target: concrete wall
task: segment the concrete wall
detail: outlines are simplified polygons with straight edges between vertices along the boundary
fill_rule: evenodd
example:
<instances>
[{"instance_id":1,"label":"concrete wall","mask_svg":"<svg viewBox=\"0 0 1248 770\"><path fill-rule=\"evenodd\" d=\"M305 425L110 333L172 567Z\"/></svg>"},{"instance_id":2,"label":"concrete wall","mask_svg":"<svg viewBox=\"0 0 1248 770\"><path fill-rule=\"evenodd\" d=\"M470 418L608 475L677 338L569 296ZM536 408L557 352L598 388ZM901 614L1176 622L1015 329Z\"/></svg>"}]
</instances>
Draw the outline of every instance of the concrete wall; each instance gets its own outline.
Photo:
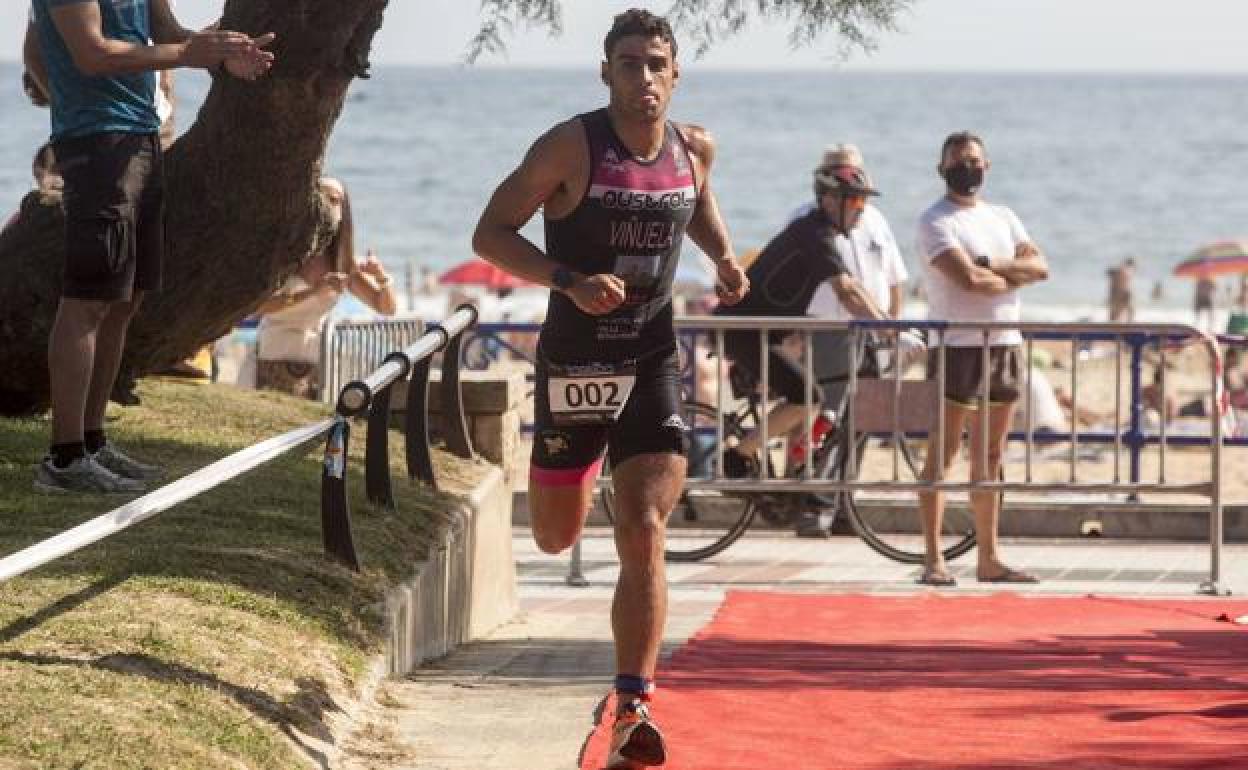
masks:
<instances>
[{"instance_id":1,"label":"concrete wall","mask_svg":"<svg viewBox=\"0 0 1248 770\"><path fill-rule=\"evenodd\" d=\"M441 545L432 549L428 558L409 581L388 591L385 606L388 629L386 674L400 676L425 662L443 656L462 643L478 638L511 619L517 610L514 558L511 547L512 492L502 469L493 467L455 515Z\"/></svg>"}]
</instances>

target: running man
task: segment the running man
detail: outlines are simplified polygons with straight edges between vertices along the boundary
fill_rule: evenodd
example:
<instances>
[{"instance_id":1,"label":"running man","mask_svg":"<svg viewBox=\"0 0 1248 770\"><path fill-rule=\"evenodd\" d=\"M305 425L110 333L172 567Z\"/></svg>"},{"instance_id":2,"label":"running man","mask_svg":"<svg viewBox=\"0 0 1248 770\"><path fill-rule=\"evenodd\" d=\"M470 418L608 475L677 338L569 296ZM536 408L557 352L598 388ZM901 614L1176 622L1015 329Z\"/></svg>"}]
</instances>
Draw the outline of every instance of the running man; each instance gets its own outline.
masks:
<instances>
[{"instance_id":1,"label":"running man","mask_svg":"<svg viewBox=\"0 0 1248 770\"><path fill-rule=\"evenodd\" d=\"M541 550L554 555L572 546L582 533L605 448L608 454L618 510L615 538L621 569L611 613L617 664L617 704L608 768L629 769L664 764L667 750L648 710L667 609L664 551L665 524L680 494L686 470L671 285L685 232L715 263L721 301L732 304L744 298L749 284L737 261L708 180L716 146L701 127L667 121L667 109L678 78L677 45L666 19L635 8L617 16L605 39L601 77L609 91L609 106L558 124L536 141L518 168L499 185L481 217L472 241L476 253L501 267L552 289L538 348L535 439L530 472L529 501L534 538ZM546 254L518 233L540 207L544 213Z\"/></svg>"}]
</instances>

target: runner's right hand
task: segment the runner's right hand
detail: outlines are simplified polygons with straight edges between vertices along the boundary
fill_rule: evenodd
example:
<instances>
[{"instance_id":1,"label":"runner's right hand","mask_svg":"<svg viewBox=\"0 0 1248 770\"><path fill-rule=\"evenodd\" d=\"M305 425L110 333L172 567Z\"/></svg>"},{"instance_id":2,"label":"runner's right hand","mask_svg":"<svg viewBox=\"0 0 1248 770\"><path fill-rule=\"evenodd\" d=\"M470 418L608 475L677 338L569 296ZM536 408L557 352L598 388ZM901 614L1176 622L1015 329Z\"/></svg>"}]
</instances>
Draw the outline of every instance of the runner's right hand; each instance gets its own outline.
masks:
<instances>
[{"instance_id":1,"label":"runner's right hand","mask_svg":"<svg viewBox=\"0 0 1248 770\"><path fill-rule=\"evenodd\" d=\"M579 309L590 315L604 315L613 311L624 301L626 294L624 281L620 277L609 274L596 274L580 277L566 293Z\"/></svg>"}]
</instances>

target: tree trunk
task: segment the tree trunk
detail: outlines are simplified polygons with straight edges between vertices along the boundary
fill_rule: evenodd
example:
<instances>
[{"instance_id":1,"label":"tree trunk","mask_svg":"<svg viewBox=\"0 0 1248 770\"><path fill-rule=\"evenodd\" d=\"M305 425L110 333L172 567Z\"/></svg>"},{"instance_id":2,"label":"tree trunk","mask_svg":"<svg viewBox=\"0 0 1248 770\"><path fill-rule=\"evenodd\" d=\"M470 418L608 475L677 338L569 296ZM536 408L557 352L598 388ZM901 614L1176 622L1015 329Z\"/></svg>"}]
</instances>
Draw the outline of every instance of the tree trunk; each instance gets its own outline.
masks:
<instances>
[{"instance_id":1,"label":"tree trunk","mask_svg":"<svg viewBox=\"0 0 1248 770\"><path fill-rule=\"evenodd\" d=\"M369 49L387 0L228 0L221 26L255 35L275 31L275 65L267 78L251 83L217 74L196 122L165 154L166 223L163 291L146 296L129 333L124 369L135 376L165 368L226 333L274 291L324 237L317 185L327 142L353 76L367 77ZM0 269L7 277L0 284L0 414L27 414L46 409L48 402L47 341L59 299L64 252L63 217L58 200L31 193L22 203L18 222L0 233Z\"/></svg>"}]
</instances>

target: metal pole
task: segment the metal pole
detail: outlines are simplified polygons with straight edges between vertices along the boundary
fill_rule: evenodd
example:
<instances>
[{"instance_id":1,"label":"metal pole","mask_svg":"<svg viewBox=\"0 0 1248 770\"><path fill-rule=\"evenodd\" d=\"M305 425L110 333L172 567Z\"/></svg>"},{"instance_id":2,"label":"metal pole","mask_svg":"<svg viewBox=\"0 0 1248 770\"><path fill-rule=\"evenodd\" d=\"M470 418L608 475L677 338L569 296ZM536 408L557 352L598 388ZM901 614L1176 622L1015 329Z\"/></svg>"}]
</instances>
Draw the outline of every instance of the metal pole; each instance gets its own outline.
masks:
<instances>
[{"instance_id":1,"label":"metal pole","mask_svg":"<svg viewBox=\"0 0 1248 770\"><path fill-rule=\"evenodd\" d=\"M1206 592L1216 595L1222 593L1219 585L1221 578L1221 556L1223 540L1223 506L1221 485L1222 467L1222 447L1223 443L1221 405L1218 395L1222 384L1220 380L1223 363L1217 343L1216 338L1205 337L1211 357L1211 380L1214 403L1211 410L1211 492L1210 537L1211 548L1210 563L1210 576L1208 585L1201 588Z\"/></svg>"},{"instance_id":2,"label":"metal pole","mask_svg":"<svg viewBox=\"0 0 1248 770\"><path fill-rule=\"evenodd\" d=\"M855 404L858 386L859 350L861 335L859 326L851 321L849 330L850 334L849 347L850 354L847 393L848 404L845 437L847 448L845 472L842 476L842 480L848 478L857 479L857 437L855 427Z\"/></svg>"},{"instance_id":3,"label":"metal pole","mask_svg":"<svg viewBox=\"0 0 1248 770\"><path fill-rule=\"evenodd\" d=\"M347 474L346 470L350 428L349 422L344 416L337 416L328 434L322 469L321 498L321 509L323 544L326 553L355 571L359 572L360 566L353 539L346 484Z\"/></svg>"},{"instance_id":4,"label":"metal pole","mask_svg":"<svg viewBox=\"0 0 1248 770\"><path fill-rule=\"evenodd\" d=\"M724 478L724 400L723 396L724 376L724 329L714 329L716 356L716 402L715 406L716 420L715 469L713 476L716 480Z\"/></svg>"},{"instance_id":5,"label":"metal pole","mask_svg":"<svg viewBox=\"0 0 1248 770\"><path fill-rule=\"evenodd\" d=\"M1161 424L1160 433L1159 456L1158 483L1165 484L1165 469L1167 445L1168 419L1168 401L1167 397L1168 385L1166 347L1166 339L1164 335L1160 338L1158 347L1159 359L1159 369L1161 373L1160 388L1160 398Z\"/></svg>"},{"instance_id":6,"label":"metal pole","mask_svg":"<svg viewBox=\"0 0 1248 770\"><path fill-rule=\"evenodd\" d=\"M936 470L936 480L944 482L944 467L946 463L944 434L946 430L945 410L946 390L946 371L947 367L946 354L946 329L942 328L938 330L939 342L937 363L938 395L938 401L936 405L938 426L937 431L936 452L937 459Z\"/></svg>"},{"instance_id":7,"label":"metal pole","mask_svg":"<svg viewBox=\"0 0 1248 770\"><path fill-rule=\"evenodd\" d=\"M813 401L815 375L813 366L813 350L814 332L807 330L803 333L804 345L805 397L805 413L804 430L802 440L806 447L802 475L803 480L811 479L813 460L815 451Z\"/></svg>"},{"instance_id":8,"label":"metal pole","mask_svg":"<svg viewBox=\"0 0 1248 770\"><path fill-rule=\"evenodd\" d=\"M565 578L565 583L570 586L577 587L586 587L590 584L583 574L582 565L582 542L579 537L571 549L569 566L569 570Z\"/></svg>"},{"instance_id":9,"label":"metal pole","mask_svg":"<svg viewBox=\"0 0 1248 770\"><path fill-rule=\"evenodd\" d=\"M1131 410L1128 440L1131 452L1130 463L1130 482L1137 485L1140 480L1141 462L1141 450L1145 442L1142 427L1143 407L1141 398L1142 360L1142 349L1146 338L1142 335L1131 335L1130 340L1131 348ZM1133 493L1128 497L1132 501L1137 501L1139 496Z\"/></svg>"},{"instance_id":10,"label":"metal pole","mask_svg":"<svg viewBox=\"0 0 1248 770\"><path fill-rule=\"evenodd\" d=\"M1032 480L1032 470L1034 442L1034 412L1033 367L1031 363L1033 359L1034 339L1030 335L1026 339L1026 351L1025 362L1027 369L1027 397L1025 403L1026 433L1025 442L1025 481L1029 484Z\"/></svg>"},{"instance_id":11,"label":"metal pole","mask_svg":"<svg viewBox=\"0 0 1248 770\"><path fill-rule=\"evenodd\" d=\"M892 358L893 368L892 431L891 451L892 457L893 481L900 481L900 445L904 438L902 434L900 417L902 386L902 370L900 337L901 329L895 327L893 337L893 354Z\"/></svg>"},{"instance_id":12,"label":"metal pole","mask_svg":"<svg viewBox=\"0 0 1248 770\"><path fill-rule=\"evenodd\" d=\"M990 330L984 328L981 353L981 394L979 415L980 421L981 445L981 460L983 471L987 474L989 461L989 444L990 432L989 428L991 363L990 356ZM987 475L980 482L989 480Z\"/></svg>"},{"instance_id":13,"label":"metal pole","mask_svg":"<svg viewBox=\"0 0 1248 770\"><path fill-rule=\"evenodd\" d=\"M1118 484L1121 479L1121 471L1120 464L1122 443L1121 418L1122 363L1123 341L1121 333L1115 339L1115 381L1114 385L1115 403L1113 428L1114 432L1114 483ZM1073 415L1073 419L1077 419L1077 415Z\"/></svg>"},{"instance_id":14,"label":"metal pole","mask_svg":"<svg viewBox=\"0 0 1248 770\"><path fill-rule=\"evenodd\" d=\"M1070 430L1071 438L1069 454L1070 465L1069 474L1069 480L1073 485L1077 482L1078 414L1078 380L1079 358L1079 339L1076 333L1071 340L1071 398L1072 416Z\"/></svg>"},{"instance_id":15,"label":"metal pole","mask_svg":"<svg viewBox=\"0 0 1248 770\"><path fill-rule=\"evenodd\" d=\"M769 388L769 328L765 326L760 330L760 356L761 392L759 462L759 479L766 479L770 477L769 446L769 413L770 409Z\"/></svg>"}]
</instances>

